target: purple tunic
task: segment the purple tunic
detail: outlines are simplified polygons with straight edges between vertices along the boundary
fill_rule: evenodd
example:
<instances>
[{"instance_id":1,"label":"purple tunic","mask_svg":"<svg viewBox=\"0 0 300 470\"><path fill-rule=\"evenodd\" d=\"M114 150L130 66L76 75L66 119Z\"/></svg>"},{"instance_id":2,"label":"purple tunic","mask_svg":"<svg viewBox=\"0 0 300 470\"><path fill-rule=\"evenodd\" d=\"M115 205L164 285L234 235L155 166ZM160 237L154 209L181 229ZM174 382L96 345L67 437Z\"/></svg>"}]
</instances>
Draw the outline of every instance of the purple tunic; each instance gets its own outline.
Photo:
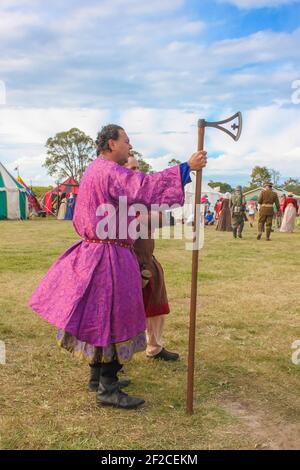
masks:
<instances>
[{"instance_id":1,"label":"purple tunic","mask_svg":"<svg viewBox=\"0 0 300 470\"><path fill-rule=\"evenodd\" d=\"M85 241L79 241L65 252L48 271L30 300L30 305L42 318L71 334L80 340L95 346L104 347L133 338L146 329L140 274L138 263L134 254L130 249L115 245L89 243ZM140 203L150 208L150 204L183 204L184 198L179 165L151 175L131 171L111 161L98 158L89 165L82 178L73 221L74 227L82 239L97 239L96 228L101 217L95 213L100 204L111 203L118 210L120 196L127 196L129 206L133 203ZM133 245L133 240L127 237L126 242Z\"/></svg>"}]
</instances>

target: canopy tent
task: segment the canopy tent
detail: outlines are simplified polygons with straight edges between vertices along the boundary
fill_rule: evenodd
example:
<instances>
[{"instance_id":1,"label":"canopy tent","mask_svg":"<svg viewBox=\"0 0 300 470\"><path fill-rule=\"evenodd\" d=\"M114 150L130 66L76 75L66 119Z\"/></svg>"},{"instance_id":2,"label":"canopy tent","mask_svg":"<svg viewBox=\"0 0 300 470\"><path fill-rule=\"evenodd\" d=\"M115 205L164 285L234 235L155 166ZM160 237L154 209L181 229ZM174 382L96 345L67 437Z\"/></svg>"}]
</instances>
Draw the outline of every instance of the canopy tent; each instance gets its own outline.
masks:
<instances>
[{"instance_id":1,"label":"canopy tent","mask_svg":"<svg viewBox=\"0 0 300 470\"><path fill-rule=\"evenodd\" d=\"M74 178L70 177L66 180L66 181L60 184L50 192L53 194L64 194L62 193L69 194L78 195L79 189L79 185Z\"/></svg>"},{"instance_id":2,"label":"canopy tent","mask_svg":"<svg viewBox=\"0 0 300 470\"><path fill-rule=\"evenodd\" d=\"M253 201L258 201L259 194L262 192L264 188L263 187L259 187L248 191L244 193L245 198L247 202L252 200ZM273 192L274 190L277 194L279 198L283 195L287 195L287 191L273 186Z\"/></svg>"},{"instance_id":3,"label":"canopy tent","mask_svg":"<svg viewBox=\"0 0 300 470\"><path fill-rule=\"evenodd\" d=\"M67 200L71 194L75 197L78 195L79 189L79 185L73 177L69 177L66 181L60 184L52 190L47 192L44 197L44 207L47 214L53 214L58 212L60 202L59 198L65 193Z\"/></svg>"},{"instance_id":4,"label":"canopy tent","mask_svg":"<svg viewBox=\"0 0 300 470\"><path fill-rule=\"evenodd\" d=\"M191 171L191 176L192 182L185 186L185 194L184 217L185 221L193 218L196 187L196 182L195 173ZM208 201L209 205L209 210L213 213L215 205L219 198L224 195L215 188L211 188L207 183L203 181L202 184L201 197L204 201L204 196L207 196L206 200ZM176 220L181 220L182 208L173 210L173 215Z\"/></svg>"},{"instance_id":5,"label":"canopy tent","mask_svg":"<svg viewBox=\"0 0 300 470\"><path fill-rule=\"evenodd\" d=\"M258 196L256 195L248 195L250 196L246 196L245 198L247 202L252 201L258 201Z\"/></svg>"},{"instance_id":6,"label":"canopy tent","mask_svg":"<svg viewBox=\"0 0 300 470\"><path fill-rule=\"evenodd\" d=\"M23 220L27 218L28 214L28 202L26 196L26 191L24 187L10 174L0 161L0 220Z\"/></svg>"}]
</instances>

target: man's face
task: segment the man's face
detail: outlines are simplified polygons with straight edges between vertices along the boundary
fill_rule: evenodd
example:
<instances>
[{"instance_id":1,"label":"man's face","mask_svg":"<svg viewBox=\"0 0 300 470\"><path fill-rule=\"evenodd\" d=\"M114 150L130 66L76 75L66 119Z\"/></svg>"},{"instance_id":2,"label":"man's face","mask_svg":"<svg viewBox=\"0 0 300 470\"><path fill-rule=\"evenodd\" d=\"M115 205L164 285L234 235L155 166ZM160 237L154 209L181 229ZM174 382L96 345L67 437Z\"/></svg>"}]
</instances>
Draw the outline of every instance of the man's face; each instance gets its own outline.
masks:
<instances>
[{"instance_id":1,"label":"man's face","mask_svg":"<svg viewBox=\"0 0 300 470\"><path fill-rule=\"evenodd\" d=\"M137 160L134 156L129 156L128 161L124 166L129 169L133 171L139 171L139 164Z\"/></svg>"},{"instance_id":2,"label":"man's face","mask_svg":"<svg viewBox=\"0 0 300 470\"><path fill-rule=\"evenodd\" d=\"M119 130L119 135L118 140L116 140L110 139L109 142L110 148L114 155L114 161L122 165L126 164L128 161L132 147L130 143L129 138L124 130Z\"/></svg>"}]
</instances>

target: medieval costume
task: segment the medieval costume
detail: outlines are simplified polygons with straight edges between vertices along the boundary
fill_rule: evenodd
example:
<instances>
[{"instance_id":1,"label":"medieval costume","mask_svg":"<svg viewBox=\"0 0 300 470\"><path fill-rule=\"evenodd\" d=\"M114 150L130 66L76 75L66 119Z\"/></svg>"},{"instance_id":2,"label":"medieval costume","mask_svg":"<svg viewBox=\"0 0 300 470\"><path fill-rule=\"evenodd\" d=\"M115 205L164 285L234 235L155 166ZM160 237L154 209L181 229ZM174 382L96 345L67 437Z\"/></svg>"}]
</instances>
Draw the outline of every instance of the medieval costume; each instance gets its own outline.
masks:
<instances>
[{"instance_id":1,"label":"medieval costume","mask_svg":"<svg viewBox=\"0 0 300 470\"><path fill-rule=\"evenodd\" d=\"M284 214L285 204L286 196L287 198L286 194L283 194L280 199L280 207L282 215Z\"/></svg>"},{"instance_id":2,"label":"medieval costume","mask_svg":"<svg viewBox=\"0 0 300 470\"><path fill-rule=\"evenodd\" d=\"M216 203L214 208L216 216L215 217L216 220L219 220L220 216L221 207L222 205L223 197L221 197Z\"/></svg>"},{"instance_id":3,"label":"medieval costume","mask_svg":"<svg viewBox=\"0 0 300 470\"><path fill-rule=\"evenodd\" d=\"M146 316L147 332L146 330L147 342L147 347L146 352L147 356L157 359L170 360L178 360L179 354L167 351L163 346L163 332L165 317L170 312L164 278L164 274L162 266L154 256L155 241L152 237L150 220L148 223L149 229L148 231L149 235L148 239L138 238L134 245L134 250L138 260L141 272L142 273L146 270L150 272L150 276L143 288L143 297Z\"/></svg>"},{"instance_id":4,"label":"medieval costume","mask_svg":"<svg viewBox=\"0 0 300 470\"><path fill-rule=\"evenodd\" d=\"M75 207L75 204L76 200L73 194L71 192L71 194L67 201L67 205L66 209L65 220L73 220L74 211Z\"/></svg>"},{"instance_id":5,"label":"medieval costume","mask_svg":"<svg viewBox=\"0 0 300 470\"><path fill-rule=\"evenodd\" d=\"M280 230L280 232L287 232L291 233L294 231L295 225L295 220L297 215L298 207L297 201L296 198L294 198L292 193L289 193L287 199L286 197L283 206L283 218Z\"/></svg>"},{"instance_id":6,"label":"medieval costume","mask_svg":"<svg viewBox=\"0 0 300 470\"><path fill-rule=\"evenodd\" d=\"M128 225L136 217L120 212L120 197L127 197L128 207L137 202L150 208L151 204L184 204L184 193L182 181L182 168L189 174L188 164L182 164L151 175L136 173L100 156L91 163L82 177L73 222L75 228L81 239L66 251L54 264L43 279L30 300L31 307L43 318L61 330L60 335L61 345L71 351L87 353L92 361L99 365L100 385L107 390L112 389L111 396L119 400L119 395L113 392L119 387L117 373L122 368L122 364L130 359L134 353L146 349L145 334L146 325L139 266L133 250L134 240L128 235ZM106 404L128 408L137 407L145 401L134 397L127 397L133 400ZM107 238L99 236L101 224L106 226L113 216L107 208L114 208L116 217L112 221L113 232L106 233ZM119 214L126 219L126 232L120 235Z\"/></svg>"},{"instance_id":7,"label":"medieval costume","mask_svg":"<svg viewBox=\"0 0 300 470\"><path fill-rule=\"evenodd\" d=\"M222 202L221 207L220 213L220 217L217 224L216 230L221 231L226 231L231 232L232 230L231 220L230 203L230 193L226 193Z\"/></svg>"},{"instance_id":8,"label":"medieval costume","mask_svg":"<svg viewBox=\"0 0 300 470\"><path fill-rule=\"evenodd\" d=\"M67 200L65 196L64 198L62 198L59 208L58 214L57 217L58 220L64 220L66 215L67 207Z\"/></svg>"},{"instance_id":9,"label":"medieval costume","mask_svg":"<svg viewBox=\"0 0 300 470\"><path fill-rule=\"evenodd\" d=\"M286 198L286 196L284 193L280 198L280 210L277 210L276 213L276 217L275 215L276 221L276 225L279 230L281 226L284 213L284 206Z\"/></svg>"}]
</instances>

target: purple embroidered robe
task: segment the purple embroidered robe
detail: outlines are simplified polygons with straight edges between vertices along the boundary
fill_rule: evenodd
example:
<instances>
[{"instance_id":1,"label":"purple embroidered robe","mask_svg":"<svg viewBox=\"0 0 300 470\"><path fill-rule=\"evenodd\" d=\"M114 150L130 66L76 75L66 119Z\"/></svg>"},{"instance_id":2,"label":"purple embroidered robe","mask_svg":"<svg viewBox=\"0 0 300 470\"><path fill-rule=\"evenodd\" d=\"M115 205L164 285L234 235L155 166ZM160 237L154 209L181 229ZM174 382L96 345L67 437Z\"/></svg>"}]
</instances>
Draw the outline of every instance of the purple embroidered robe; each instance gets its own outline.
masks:
<instances>
[{"instance_id":1,"label":"purple embroidered robe","mask_svg":"<svg viewBox=\"0 0 300 470\"><path fill-rule=\"evenodd\" d=\"M114 343L122 342L134 337L145 330L145 314L142 294L140 273L136 256L130 249L116 245L91 243L81 240L66 251L51 267L30 299L30 306L44 319L74 336L78 339L96 346L106 347ZM91 163L82 178L77 199L73 223L76 230L82 239L97 240L97 225L102 218L97 213L97 208L102 204L108 203L113 204L118 214L119 196L127 196L129 206L134 203L140 203L150 208L150 204L183 204L184 198L179 165L151 175L131 171L113 162L100 157ZM123 241L132 245L135 241L128 237ZM117 219L116 233L119 239ZM129 222L133 219L126 216Z\"/></svg>"}]
</instances>

